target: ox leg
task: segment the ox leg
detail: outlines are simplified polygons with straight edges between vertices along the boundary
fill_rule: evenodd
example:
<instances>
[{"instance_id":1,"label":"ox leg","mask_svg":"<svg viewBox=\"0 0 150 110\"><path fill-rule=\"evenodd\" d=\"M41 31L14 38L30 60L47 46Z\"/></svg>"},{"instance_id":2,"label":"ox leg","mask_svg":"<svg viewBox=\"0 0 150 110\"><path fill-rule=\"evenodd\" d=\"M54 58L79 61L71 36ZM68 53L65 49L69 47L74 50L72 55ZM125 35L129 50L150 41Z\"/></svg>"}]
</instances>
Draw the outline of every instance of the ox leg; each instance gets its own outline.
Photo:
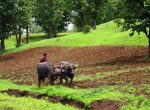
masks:
<instances>
[{"instance_id":1,"label":"ox leg","mask_svg":"<svg viewBox=\"0 0 150 110\"><path fill-rule=\"evenodd\" d=\"M53 86L54 82L54 76L51 76L51 83Z\"/></svg>"},{"instance_id":2,"label":"ox leg","mask_svg":"<svg viewBox=\"0 0 150 110\"><path fill-rule=\"evenodd\" d=\"M63 79L61 75L60 78L60 84L64 83L62 81L62 79Z\"/></svg>"},{"instance_id":3,"label":"ox leg","mask_svg":"<svg viewBox=\"0 0 150 110\"><path fill-rule=\"evenodd\" d=\"M70 84L72 84L72 82L73 78L71 78Z\"/></svg>"},{"instance_id":4,"label":"ox leg","mask_svg":"<svg viewBox=\"0 0 150 110\"><path fill-rule=\"evenodd\" d=\"M70 75L72 76L69 76L71 80L70 83L71 85L74 77L74 75Z\"/></svg>"},{"instance_id":5,"label":"ox leg","mask_svg":"<svg viewBox=\"0 0 150 110\"><path fill-rule=\"evenodd\" d=\"M40 87L41 83L41 78L38 78L38 87Z\"/></svg>"},{"instance_id":6,"label":"ox leg","mask_svg":"<svg viewBox=\"0 0 150 110\"><path fill-rule=\"evenodd\" d=\"M58 76L56 76L55 75L54 80L57 80Z\"/></svg>"},{"instance_id":7,"label":"ox leg","mask_svg":"<svg viewBox=\"0 0 150 110\"><path fill-rule=\"evenodd\" d=\"M68 82L68 78L66 77L65 76L66 84L66 86Z\"/></svg>"},{"instance_id":8,"label":"ox leg","mask_svg":"<svg viewBox=\"0 0 150 110\"><path fill-rule=\"evenodd\" d=\"M48 76L49 82L52 86L54 83L54 77L51 75Z\"/></svg>"}]
</instances>

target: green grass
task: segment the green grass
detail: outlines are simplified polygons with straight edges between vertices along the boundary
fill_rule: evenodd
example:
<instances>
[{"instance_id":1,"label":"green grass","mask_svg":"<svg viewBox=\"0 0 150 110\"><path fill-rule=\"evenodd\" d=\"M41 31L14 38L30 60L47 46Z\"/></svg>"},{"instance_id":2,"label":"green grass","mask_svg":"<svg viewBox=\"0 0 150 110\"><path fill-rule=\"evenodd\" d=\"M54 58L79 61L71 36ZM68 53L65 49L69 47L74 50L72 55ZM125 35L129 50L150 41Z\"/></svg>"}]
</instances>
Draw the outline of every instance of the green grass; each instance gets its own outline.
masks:
<instances>
[{"instance_id":1,"label":"green grass","mask_svg":"<svg viewBox=\"0 0 150 110\"><path fill-rule=\"evenodd\" d=\"M135 94L137 90L131 84L124 86L119 87L119 86L116 85L112 86L105 86L98 88L88 89L70 88L62 86L50 86L38 88L34 85L30 86L22 85L17 85L9 81L4 80L0 80L0 90L6 90L10 88L13 89L18 89L23 91L24 90L32 92L40 93L44 93L50 96L60 96L68 99L72 99L80 101L84 103L88 106L94 101L96 100L109 99L114 100L118 100L122 102L123 104L121 110L150 110L150 100L143 96L136 96ZM144 85L141 86L145 87ZM140 102L140 106L139 104Z\"/></svg>"},{"instance_id":2,"label":"green grass","mask_svg":"<svg viewBox=\"0 0 150 110\"><path fill-rule=\"evenodd\" d=\"M51 103L46 100L38 99L39 100L35 99L31 98L32 97L27 97L17 98L14 96L9 96L6 94L1 94L0 92L0 110L78 110L68 105L63 105L59 103L53 104L55 103Z\"/></svg>"},{"instance_id":3,"label":"green grass","mask_svg":"<svg viewBox=\"0 0 150 110\"><path fill-rule=\"evenodd\" d=\"M98 26L96 30L90 31L92 32L87 34L81 33L77 33L71 34L67 36L60 38L51 39L47 41L44 40L33 44L33 46L35 46L41 44L41 46L47 46L51 45L62 46L77 47L90 46L107 45L147 45L147 38L143 36L145 35L143 34L142 33L140 38L136 33L134 37L130 37L129 35L129 31L127 32L123 32L119 31L122 30L116 26L113 22L107 22L109 23L105 23Z\"/></svg>"},{"instance_id":4,"label":"green grass","mask_svg":"<svg viewBox=\"0 0 150 110\"><path fill-rule=\"evenodd\" d=\"M39 38L35 40L35 39L30 41L30 44L26 45L23 45L22 47L15 49L15 44L13 39L11 38L7 40L6 41L6 49L7 49L6 53L8 53L20 51L30 48L45 46L61 46L76 47L93 46L105 45L109 45L113 46L118 45L137 46L147 46L148 44L147 38L146 38L144 34L139 35L137 34L136 34L132 37L129 36L129 31L123 32L121 32L121 28L119 28L115 25L113 21L107 23L105 23L98 26L96 30L92 30L90 33L86 34L82 33L83 32L78 33L74 33L67 35L63 37L61 37L50 39L46 39L38 37L36 38ZM35 36L43 36L43 34L35 34L37 35L32 35Z\"/></svg>"},{"instance_id":5,"label":"green grass","mask_svg":"<svg viewBox=\"0 0 150 110\"><path fill-rule=\"evenodd\" d=\"M116 100L122 97L123 97L121 93L120 92L115 90L114 92L114 89L116 88L112 87L107 87L95 89L81 89L75 88L77 89L72 89L67 87L61 86L52 86L37 88L39 87L32 85L34 86L18 85L11 83L13 82L2 80L0 80L0 90L6 90L11 88L12 89L18 89L23 91L24 90L32 92L44 93L50 96L60 96L68 99L72 99L84 102L87 106L88 105L95 100L102 99L107 99L105 98L112 99L116 99Z\"/></svg>"}]
</instances>

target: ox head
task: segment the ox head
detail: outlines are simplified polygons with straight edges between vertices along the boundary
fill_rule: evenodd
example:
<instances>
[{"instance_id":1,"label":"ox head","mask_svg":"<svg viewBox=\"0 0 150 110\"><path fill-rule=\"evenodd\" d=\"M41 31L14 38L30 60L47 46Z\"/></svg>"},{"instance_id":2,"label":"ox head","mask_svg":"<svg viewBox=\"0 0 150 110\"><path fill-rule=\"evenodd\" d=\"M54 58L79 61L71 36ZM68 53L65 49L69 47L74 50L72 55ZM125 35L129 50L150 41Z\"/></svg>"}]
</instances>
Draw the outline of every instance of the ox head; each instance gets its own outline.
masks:
<instances>
[{"instance_id":1,"label":"ox head","mask_svg":"<svg viewBox=\"0 0 150 110\"><path fill-rule=\"evenodd\" d=\"M66 65L62 64L61 65L61 69L63 73L74 74L75 73L75 69L79 66L76 64L76 65L71 63L69 64L64 64Z\"/></svg>"}]
</instances>

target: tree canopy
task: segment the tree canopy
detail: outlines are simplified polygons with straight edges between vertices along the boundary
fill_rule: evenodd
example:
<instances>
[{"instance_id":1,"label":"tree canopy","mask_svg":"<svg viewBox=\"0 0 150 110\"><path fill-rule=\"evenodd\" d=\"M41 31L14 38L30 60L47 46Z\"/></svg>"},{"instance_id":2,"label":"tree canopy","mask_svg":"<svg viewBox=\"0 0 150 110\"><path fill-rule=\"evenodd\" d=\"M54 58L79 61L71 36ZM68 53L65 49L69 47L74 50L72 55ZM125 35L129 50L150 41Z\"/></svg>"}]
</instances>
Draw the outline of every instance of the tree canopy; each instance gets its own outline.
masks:
<instances>
[{"instance_id":1,"label":"tree canopy","mask_svg":"<svg viewBox=\"0 0 150 110\"><path fill-rule=\"evenodd\" d=\"M0 41L1 39L0 46L0 50L4 50L5 48L5 44L4 39L8 38L9 37L11 32L13 28L13 24L12 26L13 22L14 12L16 8L16 1L14 0L9 1L5 0L1 1L0 2Z\"/></svg>"},{"instance_id":2,"label":"tree canopy","mask_svg":"<svg viewBox=\"0 0 150 110\"><path fill-rule=\"evenodd\" d=\"M117 23L117 24L122 26L123 27L122 30L125 31L131 29L131 33L130 34L131 36L134 35L135 32L138 32L140 34L141 32L145 33L146 37L148 38L149 44L149 50L148 54L150 57L150 0L120 0L122 1L118 2L118 18L121 18L115 22Z\"/></svg>"},{"instance_id":3,"label":"tree canopy","mask_svg":"<svg viewBox=\"0 0 150 110\"><path fill-rule=\"evenodd\" d=\"M4 42L6 38L7 38L13 34L15 33L16 34L20 33L21 35L21 28L29 27L27 26L30 24L31 18L31 1L29 0L10 0L6 1L8 0L2 0L4 1L0 1L0 41L1 39L0 45L1 43L0 48L0 50L5 50L5 42ZM20 45L20 40L18 44Z\"/></svg>"},{"instance_id":4,"label":"tree canopy","mask_svg":"<svg viewBox=\"0 0 150 110\"><path fill-rule=\"evenodd\" d=\"M133 35L135 31L139 33L143 32L149 40L149 57L150 55L150 0L11 0L5 1L7 0L2 0L0 3L0 50L4 50L5 48L5 39L12 35L16 35L16 47L19 47L21 44L21 36L22 32L21 31L22 29L26 29L27 31L26 43L28 43L29 37L28 32L32 26L31 25L35 24L35 26L42 28L43 32L45 32L49 37L53 37L55 35L59 32L65 31L69 23L73 24L77 31L84 31L86 28L86 32L90 32L87 30L91 28L96 29L96 26L102 23L107 22L111 20L117 19L116 22L118 25L123 27L123 31L131 29L131 31L130 35ZM31 22L34 21L34 23Z\"/></svg>"},{"instance_id":5,"label":"tree canopy","mask_svg":"<svg viewBox=\"0 0 150 110\"><path fill-rule=\"evenodd\" d=\"M58 33L58 31L60 31L64 30L65 16L65 12L64 3L66 3L62 0L35 0L35 4L34 15L33 15L37 24L41 26L46 33L47 33L49 37L53 37L54 34Z\"/></svg>"}]
</instances>

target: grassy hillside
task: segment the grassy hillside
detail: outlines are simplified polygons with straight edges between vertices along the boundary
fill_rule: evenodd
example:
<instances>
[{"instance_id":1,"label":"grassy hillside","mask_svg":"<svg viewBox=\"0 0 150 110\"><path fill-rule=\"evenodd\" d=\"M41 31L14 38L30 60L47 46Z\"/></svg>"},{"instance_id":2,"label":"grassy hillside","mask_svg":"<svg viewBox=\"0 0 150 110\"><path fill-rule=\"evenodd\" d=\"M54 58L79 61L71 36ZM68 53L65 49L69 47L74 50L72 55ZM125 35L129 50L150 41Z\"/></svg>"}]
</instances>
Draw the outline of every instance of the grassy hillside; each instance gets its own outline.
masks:
<instances>
[{"instance_id":1,"label":"grassy hillside","mask_svg":"<svg viewBox=\"0 0 150 110\"><path fill-rule=\"evenodd\" d=\"M22 50L30 48L38 47L43 46L62 46L77 47L90 46L107 45L130 45L128 46L134 45L138 45L147 46L147 39L144 34L139 35L137 34L136 34L132 37L129 36L129 31L123 32L119 31L122 29L116 26L112 20L111 22L105 23L98 26L97 25L97 30L92 30L91 33L86 34L82 33L73 33L63 37L61 37L50 39L45 39L39 38L39 40L31 40L30 44L26 45L23 46L17 49L15 49L15 44L14 39L11 38L6 41L6 48L8 51L8 53Z\"/></svg>"}]
</instances>

